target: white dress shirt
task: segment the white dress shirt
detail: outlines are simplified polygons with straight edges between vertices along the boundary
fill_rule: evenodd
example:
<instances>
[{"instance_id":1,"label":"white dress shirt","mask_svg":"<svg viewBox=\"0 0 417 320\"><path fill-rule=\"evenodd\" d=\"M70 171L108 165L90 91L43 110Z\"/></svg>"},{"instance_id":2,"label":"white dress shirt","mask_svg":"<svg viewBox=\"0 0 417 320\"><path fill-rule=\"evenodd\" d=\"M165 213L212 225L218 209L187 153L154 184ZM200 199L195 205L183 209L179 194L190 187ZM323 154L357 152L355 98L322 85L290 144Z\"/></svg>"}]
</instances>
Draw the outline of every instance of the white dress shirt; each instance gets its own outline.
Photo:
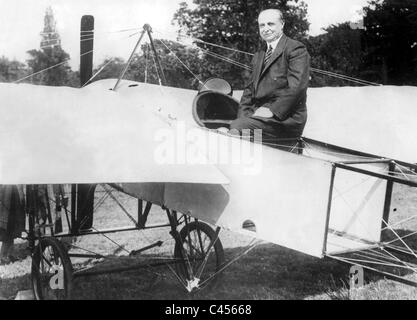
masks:
<instances>
[{"instance_id":1,"label":"white dress shirt","mask_svg":"<svg viewBox=\"0 0 417 320\"><path fill-rule=\"evenodd\" d=\"M280 40L282 36L282 33L281 36L277 39L271 42L267 43L268 47L270 46L272 47L272 51L274 52L278 43Z\"/></svg>"},{"instance_id":2,"label":"white dress shirt","mask_svg":"<svg viewBox=\"0 0 417 320\"><path fill-rule=\"evenodd\" d=\"M273 113L271 112L269 108L263 107L259 107L255 112L253 116L256 116L264 118L271 118L273 117ZM270 45L272 48L272 52L274 52L282 36L282 33L281 36L277 39L271 42L267 43L268 49Z\"/></svg>"}]
</instances>

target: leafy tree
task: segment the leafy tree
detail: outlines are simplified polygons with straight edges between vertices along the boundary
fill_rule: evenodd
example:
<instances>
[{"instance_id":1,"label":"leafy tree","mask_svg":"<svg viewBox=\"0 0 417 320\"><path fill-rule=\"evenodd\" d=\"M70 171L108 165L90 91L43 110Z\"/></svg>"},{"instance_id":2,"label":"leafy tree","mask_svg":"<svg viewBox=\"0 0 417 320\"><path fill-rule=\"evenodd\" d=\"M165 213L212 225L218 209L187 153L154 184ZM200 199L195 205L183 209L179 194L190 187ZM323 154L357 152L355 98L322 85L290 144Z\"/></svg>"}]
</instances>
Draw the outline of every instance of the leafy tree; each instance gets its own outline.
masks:
<instances>
[{"instance_id":1,"label":"leafy tree","mask_svg":"<svg viewBox=\"0 0 417 320\"><path fill-rule=\"evenodd\" d=\"M111 79L118 78L125 65L125 61L121 58L118 57L114 58L108 58L103 61L93 72L94 75L97 74L93 80L94 81L105 79Z\"/></svg>"},{"instance_id":2,"label":"leafy tree","mask_svg":"<svg viewBox=\"0 0 417 320\"><path fill-rule=\"evenodd\" d=\"M361 42L361 36L362 30L358 29L352 29L351 24L347 22L336 25L332 25L324 29L326 33L321 35L309 38L307 44L308 50L311 56L311 65L320 70L328 71L361 79L366 79L366 73L364 69L363 60L364 55ZM348 81L335 77L331 77L318 72L311 72L312 80L310 85L314 87L329 86L336 86L347 85L351 86L358 85L353 82Z\"/></svg>"},{"instance_id":3,"label":"leafy tree","mask_svg":"<svg viewBox=\"0 0 417 320\"><path fill-rule=\"evenodd\" d=\"M184 45L174 41L159 39L155 39L155 48L160 59L168 85L183 88L192 88L197 89L202 81L207 78L212 76L212 70L207 62L203 59L202 52L198 47L194 46ZM148 81L155 83L160 82L154 77L157 75L153 53L147 44L142 49L144 53L136 65L141 66L141 72L144 76L146 65L148 70Z\"/></svg>"},{"instance_id":4,"label":"leafy tree","mask_svg":"<svg viewBox=\"0 0 417 320\"><path fill-rule=\"evenodd\" d=\"M331 26L325 29L325 34L309 38L308 47L312 57L312 65L320 69L334 72L378 83L400 85L406 84L413 85L417 84L417 3L413 0L372 0L363 8L364 18L363 26L359 29L355 28L355 24L345 23ZM312 73L312 86L335 85L356 85L350 82L325 76L318 73Z\"/></svg>"},{"instance_id":5,"label":"leafy tree","mask_svg":"<svg viewBox=\"0 0 417 320\"><path fill-rule=\"evenodd\" d=\"M48 7L45 14L44 21L44 28L41 37L40 50L31 50L27 53L32 57L27 62L29 67L31 68L32 74L48 68L50 69L35 75L31 78L33 83L47 85L61 86L69 83L71 70L67 62L69 59L69 54L64 51L61 47L60 37L56 29L56 24L52 9Z\"/></svg>"},{"instance_id":6,"label":"leafy tree","mask_svg":"<svg viewBox=\"0 0 417 320\"><path fill-rule=\"evenodd\" d=\"M5 82L10 82L15 81L24 77L27 72L25 64L15 60L10 61L9 59L3 56L1 57L0 58L0 81Z\"/></svg>"},{"instance_id":7,"label":"leafy tree","mask_svg":"<svg viewBox=\"0 0 417 320\"><path fill-rule=\"evenodd\" d=\"M74 71L70 70L69 69L68 78L65 84L66 86L73 87L77 88L80 87L80 75L79 71Z\"/></svg>"},{"instance_id":8,"label":"leafy tree","mask_svg":"<svg viewBox=\"0 0 417 320\"><path fill-rule=\"evenodd\" d=\"M196 48L191 48L169 40L155 39L155 48L161 63L168 86L184 88L198 88L199 84L198 79L203 79L210 76L210 69L202 59L200 49ZM124 79L155 84L159 84L159 80L162 76L160 70L156 68L157 62L149 44L143 44L141 47L141 53L135 54L129 67L124 77ZM114 78L119 77L126 63L123 59L119 58L105 60L93 73L100 71L94 80ZM180 61L181 60L187 67L186 69Z\"/></svg>"},{"instance_id":9,"label":"leafy tree","mask_svg":"<svg viewBox=\"0 0 417 320\"><path fill-rule=\"evenodd\" d=\"M366 51L366 63L368 67L370 75L377 81L387 84L401 85L408 84L417 85L417 2L414 0L374 0L369 2L368 6L364 8L365 16L364 23L365 27L364 38L364 43Z\"/></svg>"},{"instance_id":10,"label":"leafy tree","mask_svg":"<svg viewBox=\"0 0 417 320\"><path fill-rule=\"evenodd\" d=\"M252 53L257 50L260 44L257 22L257 16L262 9L273 7L281 9L286 22L284 32L290 36L300 40L305 39L309 24L306 18L307 12L307 5L302 1L295 1L281 0L277 1L265 0L258 1L252 0L243 1L235 0L194 0L195 8L190 8L187 3L182 3L174 16L173 22L179 26L182 32L206 42L224 46ZM249 73L241 68L209 55L203 57L211 66L211 74L222 77L231 82L234 87L241 88L244 82L241 78L247 78ZM251 56L236 52L227 51L223 49L210 46L200 42L202 48L236 61L249 65L251 60Z\"/></svg>"}]
</instances>

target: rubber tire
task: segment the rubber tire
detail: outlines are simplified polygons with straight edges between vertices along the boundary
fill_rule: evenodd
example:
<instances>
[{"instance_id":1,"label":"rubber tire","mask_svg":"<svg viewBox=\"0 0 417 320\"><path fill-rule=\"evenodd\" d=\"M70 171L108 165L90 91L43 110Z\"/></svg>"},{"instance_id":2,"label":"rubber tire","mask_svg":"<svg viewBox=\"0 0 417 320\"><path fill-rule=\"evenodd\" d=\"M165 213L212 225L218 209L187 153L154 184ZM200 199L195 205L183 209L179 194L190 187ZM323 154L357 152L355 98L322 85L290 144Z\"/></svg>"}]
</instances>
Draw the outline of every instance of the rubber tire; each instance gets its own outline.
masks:
<instances>
[{"instance_id":1,"label":"rubber tire","mask_svg":"<svg viewBox=\"0 0 417 320\"><path fill-rule=\"evenodd\" d=\"M42 284L40 278L39 269L40 271L40 257L39 246L44 249L48 247L52 247L54 252L61 261L62 263L64 275L64 300L68 300L71 299L71 296L73 284L73 269L72 264L68 255L67 251L62 243L58 239L51 237L46 237L41 239L37 246L35 248L32 258L31 279L32 287L35 299L40 300L44 300L41 288Z\"/></svg>"},{"instance_id":2,"label":"rubber tire","mask_svg":"<svg viewBox=\"0 0 417 320\"><path fill-rule=\"evenodd\" d=\"M184 244L184 239L188 239L188 234L195 230L200 230L201 232L206 234L208 238L212 241L216 238L216 232L208 225L204 223L198 221L194 221L183 227L183 228L180 232L180 237ZM218 272L222 267L224 263L224 250L219 237L214 245L214 253L216 256L216 267L215 272ZM176 269L177 273L180 278L185 281L186 279L186 273L184 263L176 263ZM176 242L174 253L174 259L181 259L181 249L180 244ZM214 288L216 284L220 278L220 273L213 278L213 279L209 281L208 288Z\"/></svg>"}]
</instances>

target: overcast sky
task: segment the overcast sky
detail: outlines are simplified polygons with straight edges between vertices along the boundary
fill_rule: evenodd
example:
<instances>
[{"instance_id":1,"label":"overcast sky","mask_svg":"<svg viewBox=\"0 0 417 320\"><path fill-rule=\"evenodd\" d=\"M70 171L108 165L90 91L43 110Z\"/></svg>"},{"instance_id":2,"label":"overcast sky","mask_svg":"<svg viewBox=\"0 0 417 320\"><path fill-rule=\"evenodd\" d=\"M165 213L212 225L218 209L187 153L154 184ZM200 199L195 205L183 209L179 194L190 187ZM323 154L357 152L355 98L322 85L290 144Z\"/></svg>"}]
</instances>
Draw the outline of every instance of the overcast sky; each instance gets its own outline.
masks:
<instances>
[{"instance_id":1,"label":"overcast sky","mask_svg":"<svg viewBox=\"0 0 417 320\"><path fill-rule=\"evenodd\" d=\"M135 31L121 32L112 32L131 28L140 27L147 22L154 28L156 37L161 36L160 32L164 33L164 38L169 38L168 32L176 32L171 25L173 15L182 0L61 0L0 0L0 56L4 55L9 58L24 61L28 58L26 51L35 48L39 48L40 38L39 34L43 28L43 17L47 6L52 6L57 23L57 28L62 40L62 47L73 58L70 63L74 69L78 68L79 60L79 28L81 16L85 14L91 14L95 16L96 39L95 44L95 65L101 63L105 57L114 56L119 56L127 59L138 37L132 35ZM309 10L310 34L315 35L322 33L321 29L331 24L358 19L357 11L369 1L365 0L304 0L308 5Z\"/></svg>"}]
</instances>

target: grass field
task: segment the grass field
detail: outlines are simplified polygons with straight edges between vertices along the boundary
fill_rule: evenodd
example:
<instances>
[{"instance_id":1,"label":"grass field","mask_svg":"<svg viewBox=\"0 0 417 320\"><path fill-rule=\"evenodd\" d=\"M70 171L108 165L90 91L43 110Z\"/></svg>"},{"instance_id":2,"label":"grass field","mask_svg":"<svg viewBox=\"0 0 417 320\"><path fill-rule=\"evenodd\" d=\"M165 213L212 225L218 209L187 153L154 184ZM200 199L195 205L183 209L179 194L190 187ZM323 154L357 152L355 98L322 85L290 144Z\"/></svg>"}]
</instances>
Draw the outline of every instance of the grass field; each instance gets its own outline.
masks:
<instances>
[{"instance_id":1,"label":"grass field","mask_svg":"<svg viewBox=\"0 0 417 320\"><path fill-rule=\"evenodd\" d=\"M328 258L322 259L314 258L273 244L263 243L244 255L224 271L218 284L213 288L203 290L190 294L181 286L171 270L166 266L150 269L141 269L133 271L76 279L74 283L74 299L250 299L368 299L417 299L417 289L385 278L381 276L365 271L365 286L349 293L348 276L350 266ZM172 255L174 242L169 234L169 229L164 228L112 234L107 236L115 242L123 246L123 250L101 234L77 238L75 245L108 256L103 263L104 267L111 266L122 266ZM19 290L30 289L30 259L24 241L18 240L15 252L20 261L0 267L0 297L13 298ZM415 189L397 186L394 191L391 222L415 215L417 208L417 196ZM94 226L98 229L130 225L130 221L115 204L112 200L108 199L96 212ZM251 238L222 230L220 237L224 247L226 261L240 255L251 242ZM127 252L154 243L159 240L166 240L160 248L150 250L135 258L127 258ZM165 223L167 219L164 210L154 207L151 212L148 223ZM132 212L136 212L136 200L124 195L118 195L122 202ZM413 219L397 227L402 230L417 230L417 220ZM73 259L74 266L84 266L93 264L93 262ZM416 275L406 275L411 279L417 280ZM412 240L414 244L417 249L417 241Z\"/></svg>"}]
</instances>

